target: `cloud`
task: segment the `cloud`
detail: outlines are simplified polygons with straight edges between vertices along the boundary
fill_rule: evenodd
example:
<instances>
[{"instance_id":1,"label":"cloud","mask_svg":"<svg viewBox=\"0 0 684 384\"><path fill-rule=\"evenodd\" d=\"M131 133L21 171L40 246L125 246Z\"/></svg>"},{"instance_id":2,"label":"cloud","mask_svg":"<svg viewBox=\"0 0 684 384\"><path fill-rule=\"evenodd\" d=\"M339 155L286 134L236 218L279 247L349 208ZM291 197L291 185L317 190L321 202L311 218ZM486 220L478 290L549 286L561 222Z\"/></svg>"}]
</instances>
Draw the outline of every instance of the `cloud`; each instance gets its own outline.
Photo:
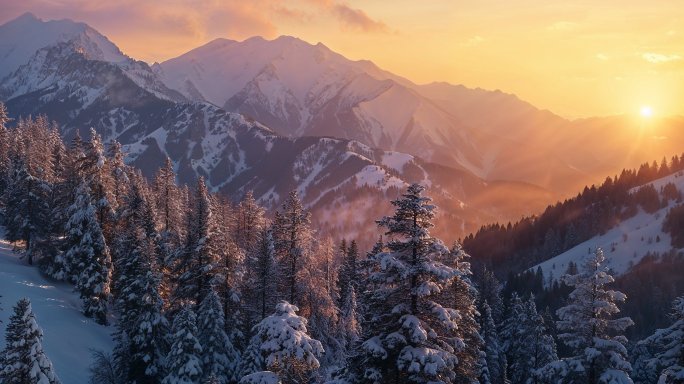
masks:
<instances>
[{"instance_id":1,"label":"cloud","mask_svg":"<svg viewBox=\"0 0 684 384\"><path fill-rule=\"evenodd\" d=\"M597 60L605 61L609 60L609 56L605 54L601 53L596 54L596 56Z\"/></svg>"},{"instance_id":2,"label":"cloud","mask_svg":"<svg viewBox=\"0 0 684 384\"><path fill-rule=\"evenodd\" d=\"M641 54L641 56L643 59L651 63L658 64L665 63L682 60L682 56L674 54L670 55L648 52Z\"/></svg>"},{"instance_id":3,"label":"cloud","mask_svg":"<svg viewBox=\"0 0 684 384\"><path fill-rule=\"evenodd\" d=\"M332 12L344 26L354 29L358 29L367 32L385 32L388 30L387 25L380 21L377 21L371 18L363 11L359 9L355 9L345 4L337 3L330 8Z\"/></svg>"}]
</instances>

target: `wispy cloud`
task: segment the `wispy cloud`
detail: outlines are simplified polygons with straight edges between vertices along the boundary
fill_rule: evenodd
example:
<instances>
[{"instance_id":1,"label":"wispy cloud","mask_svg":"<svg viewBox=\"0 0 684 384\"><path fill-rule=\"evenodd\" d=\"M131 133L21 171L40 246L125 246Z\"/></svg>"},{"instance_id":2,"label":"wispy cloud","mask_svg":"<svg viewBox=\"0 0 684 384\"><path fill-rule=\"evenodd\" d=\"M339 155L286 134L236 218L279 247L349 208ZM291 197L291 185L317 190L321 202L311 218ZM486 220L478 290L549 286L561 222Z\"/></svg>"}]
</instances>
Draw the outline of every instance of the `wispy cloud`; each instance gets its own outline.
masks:
<instances>
[{"instance_id":1,"label":"wispy cloud","mask_svg":"<svg viewBox=\"0 0 684 384\"><path fill-rule=\"evenodd\" d=\"M646 52L641 55L643 59L651 63L658 64L665 63L682 60L682 56L673 54L668 55L666 54L654 53L650 52Z\"/></svg>"},{"instance_id":2,"label":"wispy cloud","mask_svg":"<svg viewBox=\"0 0 684 384\"><path fill-rule=\"evenodd\" d=\"M380 21L375 20L370 17L363 11L359 9L355 9L345 4L337 3L331 9L333 13L344 26L361 30L367 32L384 32L388 31L387 25Z\"/></svg>"},{"instance_id":3,"label":"wispy cloud","mask_svg":"<svg viewBox=\"0 0 684 384\"><path fill-rule=\"evenodd\" d=\"M596 56L597 60L605 61L609 60L609 56L605 54L601 53L596 54Z\"/></svg>"}]
</instances>

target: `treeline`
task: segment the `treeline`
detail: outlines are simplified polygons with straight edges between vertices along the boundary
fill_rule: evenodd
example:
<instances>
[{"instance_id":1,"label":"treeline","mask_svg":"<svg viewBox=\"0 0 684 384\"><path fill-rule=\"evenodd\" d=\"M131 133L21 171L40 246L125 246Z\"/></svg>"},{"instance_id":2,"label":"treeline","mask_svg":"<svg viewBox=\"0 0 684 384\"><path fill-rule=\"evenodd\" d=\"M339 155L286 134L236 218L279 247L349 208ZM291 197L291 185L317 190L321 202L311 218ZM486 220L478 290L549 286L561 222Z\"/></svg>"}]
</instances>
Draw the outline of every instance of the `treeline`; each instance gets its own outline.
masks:
<instances>
[{"instance_id":1,"label":"treeline","mask_svg":"<svg viewBox=\"0 0 684 384\"><path fill-rule=\"evenodd\" d=\"M673 156L669 162L664 157L660 164L656 162L642 164L638 170L623 170L619 176L609 177L599 186L586 187L577 196L550 206L541 214L537 216L526 217L515 223L486 225L463 239L463 248L473 256L473 264L491 269L502 279L510 272L518 273L561 253L597 235L604 233L624 220L636 215L639 207L650 214L667 205L669 201L682 202L682 193L671 183L663 187L663 191L658 191L651 185L647 185L632 193L632 189L673 173L684 171L684 153L680 156ZM681 222L677 221L677 225L681 228Z\"/></svg>"},{"instance_id":2,"label":"treeline","mask_svg":"<svg viewBox=\"0 0 684 384\"><path fill-rule=\"evenodd\" d=\"M624 335L633 320L617 316L625 295L605 288L613 282L600 250L562 280L570 291L566 304L554 314L538 312L535 298L511 293L509 300L502 297L502 286L491 272L485 271L477 284L473 283L468 254L458 244L448 247L431 235L436 209L421 185L413 184L391 203L394 212L376 222L386 233L367 254L352 240L335 246L331 240L319 237L296 192L291 192L271 220L248 192L237 205L208 191L201 177L194 186L179 186L170 160L149 181L124 163L120 144L113 142L105 147L96 131L85 141L77 137L67 146L47 118L24 119L8 130L4 108L0 107L0 177L3 220L8 236L27 260L51 278L72 283L82 299L84 314L103 324L114 323L114 350L95 353L91 382L100 384L157 383L456 383L526 384L531 382L629 383L633 373ZM18 304L6 330L7 347L0 354L0 381L10 383L59 383L46 355L42 353L38 328L27 301ZM664 382L673 384L684 372L675 356L684 334L684 309L675 301L676 316L671 326L641 343L638 361ZM589 321L599 324L587 333Z\"/></svg>"}]
</instances>

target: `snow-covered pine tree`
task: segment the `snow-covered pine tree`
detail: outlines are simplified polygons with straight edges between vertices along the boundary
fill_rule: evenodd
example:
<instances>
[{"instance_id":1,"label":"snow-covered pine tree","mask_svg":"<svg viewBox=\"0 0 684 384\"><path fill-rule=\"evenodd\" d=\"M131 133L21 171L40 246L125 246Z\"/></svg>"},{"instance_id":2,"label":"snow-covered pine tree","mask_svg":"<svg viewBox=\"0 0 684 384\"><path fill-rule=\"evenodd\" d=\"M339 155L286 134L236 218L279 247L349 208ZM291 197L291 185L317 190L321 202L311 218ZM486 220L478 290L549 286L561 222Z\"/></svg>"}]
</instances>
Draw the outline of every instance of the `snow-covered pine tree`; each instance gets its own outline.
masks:
<instances>
[{"instance_id":1,"label":"snow-covered pine tree","mask_svg":"<svg viewBox=\"0 0 684 384\"><path fill-rule=\"evenodd\" d=\"M281 302L276 305L275 312L263 320L256 326L255 335L252 340L258 347L263 357L266 368L270 371L275 373L284 384L309 383L313 372L319 368L320 364L318 360L323 354L324 350L320 342L310 337L307 330L307 320L296 314L299 308L286 302ZM256 349L254 345L248 348Z\"/></svg>"},{"instance_id":2,"label":"snow-covered pine tree","mask_svg":"<svg viewBox=\"0 0 684 384\"><path fill-rule=\"evenodd\" d=\"M261 352L262 336L256 333L250 340L249 344L242 354L238 371L238 376L242 378L258 372L264 371L266 368L265 359ZM254 326L254 331L256 331L258 327Z\"/></svg>"},{"instance_id":3,"label":"snow-covered pine tree","mask_svg":"<svg viewBox=\"0 0 684 384\"><path fill-rule=\"evenodd\" d=\"M542 316L537 313L537 307L534 301L534 296L530 296L528 300L523 303L519 298L513 298L513 307L506 323L506 350L509 364L508 369L508 376L512 384L535 384L543 382L536 371L559 358L556 354L556 345L553 339L547 332ZM517 325L511 322L517 318Z\"/></svg>"},{"instance_id":4,"label":"snow-covered pine tree","mask_svg":"<svg viewBox=\"0 0 684 384\"><path fill-rule=\"evenodd\" d=\"M326 278L326 270L330 262L326 257L331 255L330 243L324 242L316 244L314 249L307 257L300 274L299 290L301 294L301 310L300 314L308 319L308 329L312 337L320 341L326 351L320 362L322 366L329 366L338 363L344 359L340 325L338 317L339 311L332 298L329 290L325 288L329 282Z\"/></svg>"},{"instance_id":5,"label":"snow-covered pine tree","mask_svg":"<svg viewBox=\"0 0 684 384\"><path fill-rule=\"evenodd\" d=\"M216 292L212 289L199 306L198 315L198 324L199 332L198 339L203 348L201 357L204 380L208 381L213 376L219 384L234 383L239 380L238 373L240 358L239 354L233 346L225 331L225 317L220 299Z\"/></svg>"},{"instance_id":6,"label":"snow-covered pine tree","mask_svg":"<svg viewBox=\"0 0 684 384\"><path fill-rule=\"evenodd\" d=\"M124 163L125 155L122 149L122 145L118 141L114 140L109 144L108 153L108 167L109 177L111 181L112 189L111 194L112 198L111 205L114 212L117 213L122 200L127 193L130 180L128 177L128 166Z\"/></svg>"},{"instance_id":7,"label":"snow-covered pine tree","mask_svg":"<svg viewBox=\"0 0 684 384\"><path fill-rule=\"evenodd\" d=\"M479 376L479 364L481 355L484 355L482 349L484 342L479 332L478 313L476 307L477 291L471 279L472 274L468 260L470 256L463 250L461 245L456 242L443 262L458 272L451 285L442 295L443 305L456 309L461 317L458 323L456 335L464 341L465 347L456 353L458 360L455 383L470 384L476 382Z\"/></svg>"},{"instance_id":8,"label":"snow-covered pine tree","mask_svg":"<svg viewBox=\"0 0 684 384\"><path fill-rule=\"evenodd\" d=\"M631 365L627 360L626 339L622 332L634 322L628 317L613 319L620 311L616 304L625 300L626 296L619 291L607 290L605 286L615 281L604 264L605 258L602 251L599 247L595 253L587 258L578 274L564 276L564 283L574 288L569 297L569 304L556 311L559 318L557 325L560 332L559 337L572 351L573 355L551 363L544 367L540 373L541 377L561 383L580 382L589 384L608 383L633 383L630 377Z\"/></svg>"},{"instance_id":9,"label":"snow-covered pine tree","mask_svg":"<svg viewBox=\"0 0 684 384\"><path fill-rule=\"evenodd\" d=\"M329 237L327 237L317 243L317 258L321 260L321 271L323 274L322 278L325 284L325 288L326 294L332 298L334 303L336 303L335 298L339 297L339 292L336 284L338 280L338 276L334 258L335 256L334 245L333 240Z\"/></svg>"},{"instance_id":10,"label":"snow-covered pine tree","mask_svg":"<svg viewBox=\"0 0 684 384\"><path fill-rule=\"evenodd\" d=\"M342 328L343 337L342 344L344 348L348 351L355 347L360 339L361 333L361 323L360 314L358 308L356 290L353 284L349 283L347 287L347 292L345 295L346 301L340 309L340 324Z\"/></svg>"},{"instance_id":11,"label":"snow-covered pine tree","mask_svg":"<svg viewBox=\"0 0 684 384\"><path fill-rule=\"evenodd\" d=\"M477 307L480 309L483 308L483 302L487 302L492 312L492 316L495 324L499 324L503 322L504 307L501 295L502 286L500 282L496 277L493 272L485 267L483 267L477 274L475 277L478 293Z\"/></svg>"},{"instance_id":12,"label":"snow-covered pine tree","mask_svg":"<svg viewBox=\"0 0 684 384\"><path fill-rule=\"evenodd\" d=\"M302 293L300 277L310 250L311 242L310 216L303 206L296 191L291 191L287 199L283 204L281 211L276 212L273 227L273 232L278 263L281 275L280 283L281 287L279 290L282 296L294 305L300 304L302 300Z\"/></svg>"},{"instance_id":13,"label":"snow-covered pine tree","mask_svg":"<svg viewBox=\"0 0 684 384\"><path fill-rule=\"evenodd\" d=\"M34 247L43 235L47 226L49 210L48 200L52 187L45 179L32 174L25 159L16 158L12 163L4 198L5 211L3 216L7 239L13 242L18 241L24 241L28 262L32 265L35 251Z\"/></svg>"},{"instance_id":14,"label":"snow-covered pine tree","mask_svg":"<svg viewBox=\"0 0 684 384\"><path fill-rule=\"evenodd\" d=\"M6 347L1 353L0 382L7 384L59 384L60 382L54 370L51 362L44 352L42 345L42 339L43 333L34 316L29 299L24 298L18 301L13 309L13 313L9 320L6 331Z\"/></svg>"},{"instance_id":15,"label":"snow-covered pine tree","mask_svg":"<svg viewBox=\"0 0 684 384\"><path fill-rule=\"evenodd\" d=\"M34 258L40 258L43 252L41 245L45 243L44 239L48 236L50 207L49 203L53 188L54 176L52 158L52 144L56 137L46 117L40 116L34 120L30 118L20 120L18 125L11 134L12 142L9 148L10 169L5 198L5 222L7 238L11 241L23 241L28 263L33 264Z\"/></svg>"},{"instance_id":16,"label":"snow-covered pine tree","mask_svg":"<svg viewBox=\"0 0 684 384\"><path fill-rule=\"evenodd\" d=\"M371 258L376 267L371 266L370 282L365 289L373 289L366 308L368 321L364 323L363 342L350 363L347 381L361 383L452 383L456 377L457 353L464 348L464 343L456 334L460 317L455 309L441 305L439 299L459 272L439 261L450 251L439 240L429 235L435 208L431 203L431 199L423 195L424 187L413 183L400 198L392 202L396 209L395 214L378 221L379 226L386 228L389 241L386 245L387 251L378 253Z\"/></svg>"},{"instance_id":17,"label":"snow-covered pine tree","mask_svg":"<svg viewBox=\"0 0 684 384\"><path fill-rule=\"evenodd\" d=\"M507 313L500 328L499 334L502 348L505 354L507 363L509 361L507 378L508 376L513 384L517 384L526 378L528 374L522 365L527 363L522 359L525 352L525 346L520 338L523 333L524 315L523 302L517 292L513 292L510 299Z\"/></svg>"},{"instance_id":18,"label":"snow-covered pine tree","mask_svg":"<svg viewBox=\"0 0 684 384\"><path fill-rule=\"evenodd\" d=\"M659 375L658 384L679 384L684 382L684 296L676 299L673 304L673 310L672 317L674 322L670 327L663 329L658 329L654 334L639 342L640 346L648 347L653 353L651 358L647 360L646 368L654 372Z\"/></svg>"},{"instance_id":19,"label":"snow-covered pine tree","mask_svg":"<svg viewBox=\"0 0 684 384\"><path fill-rule=\"evenodd\" d=\"M275 307L276 301L276 292L277 286L276 282L277 270L274 241L272 232L270 228L263 228L260 232L255 247L248 253L247 266L247 275L245 281L246 286L244 290L248 297L248 301L251 305L252 318L255 319L255 324L259 322L267 316L271 308Z\"/></svg>"},{"instance_id":20,"label":"snow-covered pine tree","mask_svg":"<svg viewBox=\"0 0 684 384\"><path fill-rule=\"evenodd\" d=\"M69 220L67 224L68 248L66 255L67 269L76 282L76 288L83 302L83 309L85 316L94 318L99 324L107 324L107 301L109 297L112 265L109 250L96 217L95 207L91 203L91 198L88 185L83 181L76 192L73 204L68 208Z\"/></svg>"},{"instance_id":21,"label":"snow-covered pine tree","mask_svg":"<svg viewBox=\"0 0 684 384\"><path fill-rule=\"evenodd\" d=\"M229 200L213 195L212 204L212 211L214 215L215 226L214 239L215 243L222 245L216 247L216 266L212 283L221 300L226 321L225 330L234 347L241 350L247 343L245 334L248 330L246 324L246 315L242 310L243 293L240 289L243 285L243 280L245 276L245 255L243 251L236 243L231 229L234 223L234 212Z\"/></svg>"},{"instance_id":22,"label":"snow-covered pine tree","mask_svg":"<svg viewBox=\"0 0 684 384\"><path fill-rule=\"evenodd\" d=\"M163 302L159 292L160 280L156 265L155 249L152 210L140 190L140 180L136 177L131 185L127 195L121 199L121 210L119 232L117 238L116 277L114 286L116 308L119 314L115 336L116 344L114 352L114 360L119 376L138 383L159 383L164 376L165 360L168 348L165 338L169 328L168 321L162 312Z\"/></svg>"},{"instance_id":23,"label":"snow-covered pine tree","mask_svg":"<svg viewBox=\"0 0 684 384\"><path fill-rule=\"evenodd\" d=\"M80 160L80 172L89 185L91 197L91 203L95 207L96 217L105 239L106 243L112 243L114 235L114 207L112 181L108 161L100 135L91 127L90 134L90 140L85 146L84 155Z\"/></svg>"},{"instance_id":24,"label":"snow-covered pine tree","mask_svg":"<svg viewBox=\"0 0 684 384\"><path fill-rule=\"evenodd\" d=\"M191 302L198 306L208 292L215 278L218 259L217 244L215 236L215 222L212 212L212 202L203 177L199 177L197 184L193 201L193 209L188 212L187 226L187 233L184 248L179 255L179 259L175 267L178 278L175 289L174 296L176 301L183 303Z\"/></svg>"},{"instance_id":25,"label":"snow-covered pine tree","mask_svg":"<svg viewBox=\"0 0 684 384\"><path fill-rule=\"evenodd\" d=\"M235 241L244 252L249 252L254 248L259 240L259 234L265 226L264 210L256 201L251 190L245 194L245 196L238 205L235 214L235 224L233 230Z\"/></svg>"},{"instance_id":26,"label":"snow-covered pine tree","mask_svg":"<svg viewBox=\"0 0 684 384\"><path fill-rule=\"evenodd\" d=\"M190 306L184 306L177 314L173 323L171 338L172 346L166 358L166 377L162 380L162 384L199 384L203 375L201 358L203 350L197 338L198 332L196 324L196 317Z\"/></svg>"},{"instance_id":27,"label":"snow-covered pine tree","mask_svg":"<svg viewBox=\"0 0 684 384\"><path fill-rule=\"evenodd\" d=\"M183 225L182 214L184 208L181 199L181 191L175 182L176 176L170 158L166 158L165 165L157 171L153 184L153 199L159 232L159 236L157 240L157 262L162 278L160 293L168 304L171 293L173 279L171 275L176 255L180 248L183 235L182 229Z\"/></svg>"},{"instance_id":28,"label":"snow-covered pine tree","mask_svg":"<svg viewBox=\"0 0 684 384\"><path fill-rule=\"evenodd\" d=\"M67 165L69 162L67 151L57 129L51 130L52 138L52 152L51 154L53 169L52 187L49 192L47 201L48 207L48 211L46 223L45 235L40 243L41 257L39 263L41 270L49 276L53 276L56 269L56 262L63 250L65 235L65 225L67 221L66 213L70 202L69 196L74 190L67 191Z\"/></svg>"},{"instance_id":29,"label":"snow-covered pine tree","mask_svg":"<svg viewBox=\"0 0 684 384\"><path fill-rule=\"evenodd\" d=\"M346 295L349 291L348 284L353 284L356 288L358 284L357 267L358 269L357 262L359 254L358 246L355 240L352 240L343 256L342 262L340 265L338 275L338 287L339 297L338 306L342 307L347 300Z\"/></svg>"},{"instance_id":30,"label":"snow-covered pine tree","mask_svg":"<svg viewBox=\"0 0 684 384\"><path fill-rule=\"evenodd\" d=\"M484 342L484 350L487 369L488 379L492 384L504 384L507 382L506 377L506 371L507 365L505 353L498 333L497 328L492 316L492 312L489 304L485 301L481 310L480 328L480 332Z\"/></svg>"}]
</instances>

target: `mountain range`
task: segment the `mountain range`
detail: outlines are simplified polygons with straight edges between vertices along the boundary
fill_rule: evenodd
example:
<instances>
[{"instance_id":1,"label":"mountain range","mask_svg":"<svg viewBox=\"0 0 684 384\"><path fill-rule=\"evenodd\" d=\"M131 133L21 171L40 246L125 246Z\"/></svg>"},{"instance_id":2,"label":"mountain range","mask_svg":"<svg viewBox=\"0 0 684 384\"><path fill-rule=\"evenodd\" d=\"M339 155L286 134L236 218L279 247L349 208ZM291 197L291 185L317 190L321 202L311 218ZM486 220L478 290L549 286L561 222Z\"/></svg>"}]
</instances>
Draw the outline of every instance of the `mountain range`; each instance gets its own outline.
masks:
<instances>
[{"instance_id":1,"label":"mountain range","mask_svg":"<svg viewBox=\"0 0 684 384\"><path fill-rule=\"evenodd\" d=\"M622 168L659 156L680 153L684 148L684 119L676 117L646 123L622 116L571 121L535 107L511 94L442 83L419 85L381 69L369 61L351 61L320 43L313 45L286 35L271 41L256 37L240 42L219 38L178 57L151 65L129 57L104 36L88 25L67 20L43 21L29 13L0 26L0 97L13 117L44 114L58 123L64 137L86 136L92 126L107 140L119 140L129 154L128 160L150 177L167 157L171 158L181 182L190 182L203 175L213 189L239 199L249 189L268 207L275 208L289 191L296 188L306 204L325 227L354 237L368 232L358 225L382 216L385 206L379 203L397 195L411 181L427 184L442 210L441 218L449 221L449 238L471 231L486 221L514 219L537 211L553 201Z\"/></svg>"}]
</instances>

